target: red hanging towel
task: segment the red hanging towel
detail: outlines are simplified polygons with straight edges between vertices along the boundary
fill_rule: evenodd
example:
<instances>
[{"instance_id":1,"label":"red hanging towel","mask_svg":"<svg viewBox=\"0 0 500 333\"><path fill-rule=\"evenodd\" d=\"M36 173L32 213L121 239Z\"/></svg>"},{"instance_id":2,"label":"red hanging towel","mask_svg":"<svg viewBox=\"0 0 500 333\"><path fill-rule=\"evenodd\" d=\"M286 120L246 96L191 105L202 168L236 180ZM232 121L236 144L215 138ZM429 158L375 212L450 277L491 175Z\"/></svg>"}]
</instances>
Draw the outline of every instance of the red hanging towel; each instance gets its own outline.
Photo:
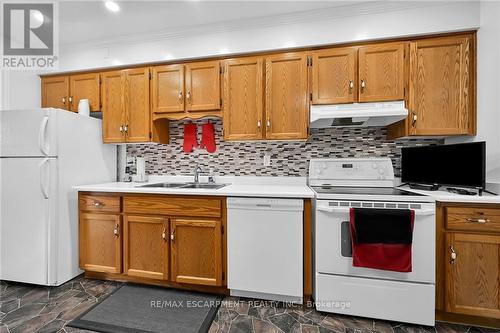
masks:
<instances>
[{"instance_id":1,"label":"red hanging towel","mask_svg":"<svg viewBox=\"0 0 500 333\"><path fill-rule=\"evenodd\" d=\"M360 209L350 208L350 229L352 244L352 250L353 266L400 272L412 272L412 241L414 218L414 210L364 209Z\"/></svg>"},{"instance_id":2,"label":"red hanging towel","mask_svg":"<svg viewBox=\"0 0 500 333\"><path fill-rule=\"evenodd\" d=\"M215 129L213 124L209 121L208 122L202 125L202 137L200 145L201 148L206 148L207 152L212 153L216 152L215 133Z\"/></svg>"},{"instance_id":3,"label":"red hanging towel","mask_svg":"<svg viewBox=\"0 0 500 333\"><path fill-rule=\"evenodd\" d=\"M185 153L189 153L193 151L193 147L194 148L198 146L197 141L197 128L196 124L192 123L188 123L184 124L184 133L183 150Z\"/></svg>"}]
</instances>

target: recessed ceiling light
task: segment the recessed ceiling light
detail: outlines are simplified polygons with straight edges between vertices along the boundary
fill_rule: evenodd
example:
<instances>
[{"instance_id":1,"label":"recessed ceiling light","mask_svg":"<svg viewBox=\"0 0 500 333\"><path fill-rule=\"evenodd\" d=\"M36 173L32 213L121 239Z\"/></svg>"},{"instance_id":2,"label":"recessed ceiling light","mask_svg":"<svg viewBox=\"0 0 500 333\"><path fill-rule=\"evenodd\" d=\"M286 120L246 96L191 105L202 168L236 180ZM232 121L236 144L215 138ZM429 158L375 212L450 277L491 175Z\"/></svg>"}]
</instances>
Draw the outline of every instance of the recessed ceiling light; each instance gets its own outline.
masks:
<instances>
[{"instance_id":1,"label":"recessed ceiling light","mask_svg":"<svg viewBox=\"0 0 500 333\"><path fill-rule=\"evenodd\" d=\"M116 12L120 11L120 6L114 1L107 0L106 2L105 0L105 5L108 10L112 12Z\"/></svg>"}]
</instances>

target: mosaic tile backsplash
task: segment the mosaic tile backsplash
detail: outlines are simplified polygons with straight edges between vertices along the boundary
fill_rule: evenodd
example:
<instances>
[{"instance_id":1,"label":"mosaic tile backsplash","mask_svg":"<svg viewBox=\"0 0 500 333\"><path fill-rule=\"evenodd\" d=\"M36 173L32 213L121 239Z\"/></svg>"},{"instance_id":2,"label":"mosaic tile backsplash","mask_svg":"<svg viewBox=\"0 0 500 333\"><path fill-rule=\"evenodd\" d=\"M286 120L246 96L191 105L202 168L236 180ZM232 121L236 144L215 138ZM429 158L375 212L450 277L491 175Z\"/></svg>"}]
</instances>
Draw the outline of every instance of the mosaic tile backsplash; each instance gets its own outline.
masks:
<instances>
[{"instance_id":1,"label":"mosaic tile backsplash","mask_svg":"<svg viewBox=\"0 0 500 333\"><path fill-rule=\"evenodd\" d=\"M308 176L308 161L313 158L358 157L391 157L395 169L395 173L398 177L400 173L400 159L402 147L410 146L442 144L444 140L432 139L419 139L387 140L385 127L354 128L339 128L311 129L311 137L305 142L290 141L286 142L275 141L231 142L222 142L222 120L211 121L215 123L217 150L212 155L203 149L197 149L193 152L188 154L183 152L182 148L183 140L183 122L170 122L170 141L169 145L155 144L145 144L127 145L127 156L136 157L144 157L146 161L146 170L147 174L164 175L192 175L196 164L200 165L206 175L211 168L214 175L255 176ZM263 158L266 153L271 156L271 166L263 166ZM198 126L198 140L201 138L201 126ZM200 125L207 120L194 122Z\"/></svg>"}]
</instances>

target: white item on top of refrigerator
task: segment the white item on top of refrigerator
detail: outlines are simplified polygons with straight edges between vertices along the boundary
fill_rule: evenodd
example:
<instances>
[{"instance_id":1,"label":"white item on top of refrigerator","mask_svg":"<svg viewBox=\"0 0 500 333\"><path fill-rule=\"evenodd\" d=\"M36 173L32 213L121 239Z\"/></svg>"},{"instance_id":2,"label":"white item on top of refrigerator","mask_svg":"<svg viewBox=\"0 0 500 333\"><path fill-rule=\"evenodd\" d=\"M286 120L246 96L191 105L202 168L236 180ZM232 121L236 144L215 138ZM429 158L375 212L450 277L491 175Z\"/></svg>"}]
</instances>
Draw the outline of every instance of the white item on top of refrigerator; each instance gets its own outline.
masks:
<instances>
[{"instance_id":1,"label":"white item on top of refrigerator","mask_svg":"<svg viewBox=\"0 0 500 333\"><path fill-rule=\"evenodd\" d=\"M72 189L73 186L99 182L108 182L116 180L116 146L102 144L101 120L58 109L36 109L32 110L0 110L0 280L4 280L43 285L60 285L81 273L78 263L78 202L77 191Z\"/></svg>"}]
</instances>

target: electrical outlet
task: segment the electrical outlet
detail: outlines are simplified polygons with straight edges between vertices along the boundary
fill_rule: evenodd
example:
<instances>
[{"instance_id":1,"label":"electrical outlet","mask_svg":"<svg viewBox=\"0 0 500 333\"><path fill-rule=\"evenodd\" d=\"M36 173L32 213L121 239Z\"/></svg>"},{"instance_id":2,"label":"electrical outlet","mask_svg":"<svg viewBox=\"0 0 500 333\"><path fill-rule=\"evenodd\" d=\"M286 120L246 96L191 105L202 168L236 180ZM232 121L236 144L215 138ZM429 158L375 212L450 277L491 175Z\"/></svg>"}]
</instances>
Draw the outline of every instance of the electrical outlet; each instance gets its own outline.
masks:
<instances>
[{"instance_id":1,"label":"electrical outlet","mask_svg":"<svg viewBox=\"0 0 500 333\"><path fill-rule=\"evenodd\" d=\"M263 165L266 166L266 167L271 165L271 156L269 154L265 154L263 160Z\"/></svg>"}]
</instances>

